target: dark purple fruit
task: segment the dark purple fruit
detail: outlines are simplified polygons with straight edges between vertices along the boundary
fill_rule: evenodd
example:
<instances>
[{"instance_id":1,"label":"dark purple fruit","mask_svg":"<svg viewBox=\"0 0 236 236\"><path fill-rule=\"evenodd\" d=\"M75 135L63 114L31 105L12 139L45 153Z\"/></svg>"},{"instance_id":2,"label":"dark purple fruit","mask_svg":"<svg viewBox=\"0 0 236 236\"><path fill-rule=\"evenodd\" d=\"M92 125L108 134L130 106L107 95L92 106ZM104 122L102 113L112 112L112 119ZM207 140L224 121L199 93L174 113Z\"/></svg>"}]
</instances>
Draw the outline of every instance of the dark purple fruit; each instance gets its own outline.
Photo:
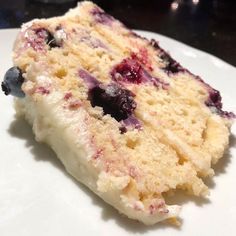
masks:
<instances>
[{"instance_id":1,"label":"dark purple fruit","mask_svg":"<svg viewBox=\"0 0 236 236\"><path fill-rule=\"evenodd\" d=\"M103 108L104 114L109 114L118 121L120 121L126 119L132 114L136 107L136 103L133 98L134 96L129 90L122 88L116 84L110 84L105 87L101 85L96 86L90 90L89 94L89 98L93 107L95 106L99 106Z\"/></svg>"},{"instance_id":2,"label":"dark purple fruit","mask_svg":"<svg viewBox=\"0 0 236 236\"><path fill-rule=\"evenodd\" d=\"M13 96L20 97L24 97L25 95L21 87L24 81L24 79L22 75L22 71L17 67L11 67L6 73L4 77L4 79L1 85L3 93L4 91L5 95L7 95L11 94Z\"/></svg>"}]
</instances>

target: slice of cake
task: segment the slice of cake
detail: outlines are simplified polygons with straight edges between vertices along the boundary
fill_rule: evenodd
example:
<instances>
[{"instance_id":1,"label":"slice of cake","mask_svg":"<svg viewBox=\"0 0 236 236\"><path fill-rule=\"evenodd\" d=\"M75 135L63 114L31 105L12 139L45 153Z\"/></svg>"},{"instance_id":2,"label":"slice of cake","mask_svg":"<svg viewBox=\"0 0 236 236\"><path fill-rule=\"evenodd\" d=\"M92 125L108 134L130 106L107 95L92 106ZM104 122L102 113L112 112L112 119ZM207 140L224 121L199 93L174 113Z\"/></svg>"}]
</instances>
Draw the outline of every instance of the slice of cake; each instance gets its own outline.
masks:
<instances>
[{"instance_id":1,"label":"slice of cake","mask_svg":"<svg viewBox=\"0 0 236 236\"><path fill-rule=\"evenodd\" d=\"M8 70L1 86L6 95L16 95L15 104L17 114L24 116L33 127L36 140L47 143L56 153L68 172L78 180L87 186L100 197L130 218L138 220L146 224L152 224L170 218L177 218L181 206L165 204L165 196L179 188L197 196L206 196L209 190L201 178L214 175L212 167L223 155L229 141L229 127L234 117L233 113L223 111L220 94L197 76L192 74L178 63L153 40L149 41L130 30L91 2L83 2L63 16L47 19L35 20L23 25L15 42L13 59L14 67Z\"/></svg>"}]
</instances>

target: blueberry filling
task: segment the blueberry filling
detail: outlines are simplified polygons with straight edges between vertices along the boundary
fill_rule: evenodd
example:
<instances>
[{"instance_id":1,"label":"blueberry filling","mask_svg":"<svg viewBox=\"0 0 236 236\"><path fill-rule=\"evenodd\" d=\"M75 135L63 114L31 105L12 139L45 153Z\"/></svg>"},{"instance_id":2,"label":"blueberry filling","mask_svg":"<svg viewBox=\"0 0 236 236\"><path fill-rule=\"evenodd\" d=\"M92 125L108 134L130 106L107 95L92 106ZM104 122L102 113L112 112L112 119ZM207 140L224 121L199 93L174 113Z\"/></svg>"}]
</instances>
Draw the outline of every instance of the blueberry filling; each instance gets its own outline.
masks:
<instances>
[{"instance_id":1,"label":"blueberry filling","mask_svg":"<svg viewBox=\"0 0 236 236\"><path fill-rule=\"evenodd\" d=\"M163 82L159 79L151 76L142 66L140 63L133 59L129 58L125 59L119 64L114 67L111 73L112 79L117 82L127 82L137 84L149 82L156 86L160 85L164 88L166 88L167 84Z\"/></svg>"},{"instance_id":2,"label":"blueberry filling","mask_svg":"<svg viewBox=\"0 0 236 236\"><path fill-rule=\"evenodd\" d=\"M154 48L158 49L159 53L159 56L165 64L165 65L162 69L168 73L174 73L183 72L187 71L164 50L159 46L158 42L156 42L153 38L150 43Z\"/></svg>"},{"instance_id":3,"label":"blueberry filling","mask_svg":"<svg viewBox=\"0 0 236 236\"><path fill-rule=\"evenodd\" d=\"M22 71L17 67L11 67L6 73L4 77L4 79L1 85L2 89L2 91L6 94L4 95L8 95L10 94L17 97L24 97L25 95L21 88L22 85L24 81L24 79L22 75Z\"/></svg>"},{"instance_id":4,"label":"blueberry filling","mask_svg":"<svg viewBox=\"0 0 236 236\"><path fill-rule=\"evenodd\" d=\"M43 28L39 28L35 30L35 34L39 37L37 38L43 39L50 48L60 47L60 46L56 41L56 40L52 34L52 33L47 30L48 29Z\"/></svg>"},{"instance_id":5,"label":"blueberry filling","mask_svg":"<svg viewBox=\"0 0 236 236\"><path fill-rule=\"evenodd\" d=\"M120 121L128 118L132 114L136 107L136 103L133 98L134 98L134 95L128 90L120 87L119 85L115 84L110 84L105 87L101 85L96 86L92 88L89 92L89 98L92 106L99 106L103 108L104 114L109 114L118 121Z\"/></svg>"}]
</instances>

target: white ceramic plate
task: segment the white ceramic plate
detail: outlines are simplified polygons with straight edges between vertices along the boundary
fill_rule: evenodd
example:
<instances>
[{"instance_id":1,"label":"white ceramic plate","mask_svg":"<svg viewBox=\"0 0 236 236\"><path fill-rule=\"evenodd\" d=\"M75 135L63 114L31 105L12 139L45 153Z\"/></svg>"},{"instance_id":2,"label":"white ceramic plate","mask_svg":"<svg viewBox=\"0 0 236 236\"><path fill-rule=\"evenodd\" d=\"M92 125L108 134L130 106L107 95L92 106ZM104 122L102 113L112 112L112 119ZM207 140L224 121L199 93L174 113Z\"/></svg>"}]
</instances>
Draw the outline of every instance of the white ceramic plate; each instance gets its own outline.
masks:
<instances>
[{"instance_id":1,"label":"white ceramic plate","mask_svg":"<svg viewBox=\"0 0 236 236\"><path fill-rule=\"evenodd\" d=\"M208 235L220 236L224 235L231 236L235 235L236 211L236 151L235 147L236 141L236 126L233 127L232 132L230 153L216 166L216 175L210 184L211 196L206 200L178 196L176 201L184 205L181 215L183 220L182 225L179 229L164 224L148 227L119 215L117 211L105 203L83 186L72 179L65 171L62 165L57 159L54 153L46 146L35 142L31 129L24 120L15 120L11 97L6 97L0 91L0 112L1 116L0 123L0 236L16 236L54 236L83 235L94 236L107 235L111 236L142 235L179 236ZM210 55L163 36L148 32L139 32L144 36L157 39L164 48L170 51L175 58L194 73L203 77L205 81L221 91L223 98L224 106L227 110L236 111L236 69L230 65ZM17 30L0 30L0 81L3 77L5 72L11 65L11 50Z\"/></svg>"}]
</instances>

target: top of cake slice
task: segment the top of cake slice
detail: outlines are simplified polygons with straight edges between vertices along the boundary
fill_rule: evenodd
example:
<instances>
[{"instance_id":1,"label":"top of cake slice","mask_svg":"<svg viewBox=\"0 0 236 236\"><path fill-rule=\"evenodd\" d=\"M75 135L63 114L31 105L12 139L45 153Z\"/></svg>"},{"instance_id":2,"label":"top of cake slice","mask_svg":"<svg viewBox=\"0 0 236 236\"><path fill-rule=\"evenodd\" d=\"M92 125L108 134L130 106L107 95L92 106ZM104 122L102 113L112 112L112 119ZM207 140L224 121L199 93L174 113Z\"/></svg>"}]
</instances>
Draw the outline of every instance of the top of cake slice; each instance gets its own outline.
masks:
<instances>
[{"instance_id":1,"label":"top of cake slice","mask_svg":"<svg viewBox=\"0 0 236 236\"><path fill-rule=\"evenodd\" d=\"M129 217L151 224L178 215L178 208L166 205L165 196L179 188L198 196L206 196L208 189L201 178L215 174L212 167L223 155L229 140L229 128L233 117L233 113L223 111L220 93L183 67L177 62L153 40L148 40L135 33L91 2L84 1L61 17L46 19L37 19L23 25L14 45L14 67L8 74L10 78L13 74L20 80L14 86L5 78L2 87L6 94L11 93L19 97L20 101L32 104L36 107L35 113L47 111L51 119L55 121L55 126L70 130L71 134L82 138L81 133L86 134L84 140L74 139L71 144L87 146L87 159L96 174L94 187L88 186L99 195ZM47 142L47 134L41 135L41 130L34 125L34 131L37 139ZM22 110L32 124L34 121L28 111ZM121 203L117 204L111 199L116 197Z\"/></svg>"}]
</instances>

